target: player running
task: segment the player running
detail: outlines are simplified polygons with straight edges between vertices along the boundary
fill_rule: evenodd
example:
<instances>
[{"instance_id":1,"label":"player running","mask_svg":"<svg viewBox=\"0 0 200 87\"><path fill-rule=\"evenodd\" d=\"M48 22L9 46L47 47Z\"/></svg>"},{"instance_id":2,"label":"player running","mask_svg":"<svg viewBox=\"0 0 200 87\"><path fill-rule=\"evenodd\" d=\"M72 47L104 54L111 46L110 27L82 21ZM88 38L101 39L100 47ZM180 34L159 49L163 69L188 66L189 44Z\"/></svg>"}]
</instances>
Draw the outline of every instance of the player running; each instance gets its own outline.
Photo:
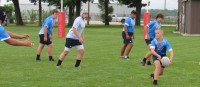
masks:
<instances>
[{"instance_id":1,"label":"player running","mask_svg":"<svg viewBox=\"0 0 200 87\"><path fill-rule=\"evenodd\" d=\"M66 41L64 50L60 55L59 59L57 63L57 67L60 67L62 63L62 62L68 54L70 51L72 47L76 47L76 48L78 51L76 63L74 66L75 67L79 67L82 59L84 55L84 45L83 47L84 39L84 33L83 31L85 27L85 19L89 18L88 17L88 12L85 10L84 9L81 13L81 16L77 17L74 22L72 28L71 28L66 36Z\"/></svg>"}]
</instances>

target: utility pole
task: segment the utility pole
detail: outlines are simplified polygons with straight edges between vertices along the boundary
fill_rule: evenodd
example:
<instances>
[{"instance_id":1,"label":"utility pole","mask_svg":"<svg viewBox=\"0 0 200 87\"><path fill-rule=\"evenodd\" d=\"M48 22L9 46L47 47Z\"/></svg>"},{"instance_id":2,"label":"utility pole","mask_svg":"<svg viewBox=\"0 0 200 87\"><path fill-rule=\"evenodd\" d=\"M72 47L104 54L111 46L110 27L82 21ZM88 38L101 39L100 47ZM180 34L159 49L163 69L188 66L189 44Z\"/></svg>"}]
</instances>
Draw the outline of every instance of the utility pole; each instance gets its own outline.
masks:
<instances>
[{"instance_id":1,"label":"utility pole","mask_svg":"<svg viewBox=\"0 0 200 87\"><path fill-rule=\"evenodd\" d=\"M87 25L89 25L90 17L90 0L88 0L88 14Z\"/></svg>"},{"instance_id":2,"label":"utility pole","mask_svg":"<svg viewBox=\"0 0 200 87\"><path fill-rule=\"evenodd\" d=\"M166 7L166 0L164 2L164 10L168 9Z\"/></svg>"}]
</instances>

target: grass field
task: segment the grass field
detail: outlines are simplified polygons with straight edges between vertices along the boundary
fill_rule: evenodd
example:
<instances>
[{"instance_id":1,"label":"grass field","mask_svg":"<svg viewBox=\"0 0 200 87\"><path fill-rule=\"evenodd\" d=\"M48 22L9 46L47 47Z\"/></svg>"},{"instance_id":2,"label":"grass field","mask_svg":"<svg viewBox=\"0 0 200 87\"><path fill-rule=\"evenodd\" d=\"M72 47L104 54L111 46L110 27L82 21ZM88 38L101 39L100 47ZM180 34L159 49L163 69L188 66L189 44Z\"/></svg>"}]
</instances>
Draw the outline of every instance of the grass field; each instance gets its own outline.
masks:
<instances>
[{"instance_id":1,"label":"grass field","mask_svg":"<svg viewBox=\"0 0 200 87\"><path fill-rule=\"evenodd\" d=\"M121 33L122 27L120 26L87 26L85 30L85 55L81 65L81 69L75 69L73 66L75 62L75 57L77 52L74 47L71 52L67 57L63 63L61 68L55 68L59 55L63 51L65 42L65 38L57 38L57 27L55 30L53 41L54 48L53 51L53 55L56 60L55 62L49 62L46 50L46 47L43 51L40 62L35 61L36 54L36 50L39 42L38 32L40 28L35 26L27 25L22 27L12 25L7 27L6 29L19 34L26 33L30 35L32 40L35 42L35 46L33 48L21 47L16 47L10 46L4 42L0 42L0 87L153 87L149 74L154 70L154 66L149 66L145 67L141 66L140 61L144 56L147 50L146 44L143 39L142 27L136 27L135 33L137 38L134 41L134 46L131 52L130 56L130 60L124 60L119 58L120 54L120 50L122 43ZM200 85L200 37L186 37L171 33L176 27L162 27L165 31L165 36L169 41L174 50L175 56L173 65L167 68L163 76L159 77L158 87L199 87ZM67 27L67 32L69 29Z\"/></svg>"}]
</instances>

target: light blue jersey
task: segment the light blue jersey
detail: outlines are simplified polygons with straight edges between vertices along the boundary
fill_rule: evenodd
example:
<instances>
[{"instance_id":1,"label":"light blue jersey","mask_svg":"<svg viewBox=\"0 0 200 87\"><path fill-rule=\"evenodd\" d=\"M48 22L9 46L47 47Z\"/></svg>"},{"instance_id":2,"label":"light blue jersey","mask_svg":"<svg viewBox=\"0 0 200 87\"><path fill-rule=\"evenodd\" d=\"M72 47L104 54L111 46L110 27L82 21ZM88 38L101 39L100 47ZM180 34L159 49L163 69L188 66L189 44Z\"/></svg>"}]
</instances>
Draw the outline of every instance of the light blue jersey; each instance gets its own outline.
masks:
<instances>
[{"instance_id":1,"label":"light blue jersey","mask_svg":"<svg viewBox=\"0 0 200 87\"><path fill-rule=\"evenodd\" d=\"M151 21L147 26L148 26L148 34L152 40L153 39L155 38L155 32L156 30L161 28L161 23L157 23L159 22L157 20L153 20L155 21Z\"/></svg>"},{"instance_id":2,"label":"light blue jersey","mask_svg":"<svg viewBox=\"0 0 200 87\"><path fill-rule=\"evenodd\" d=\"M56 22L56 21L57 20L52 18L54 17L50 16L46 18L42 25L42 27L40 31L39 30L39 34L44 34L44 27L47 26L47 33L50 34L52 33L52 30Z\"/></svg>"},{"instance_id":3,"label":"light blue jersey","mask_svg":"<svg viewBox=\"0 0 200 87\"><path fill-rule=\"evenodd\" d=\"M130 18L132 17L127 17L124 24L125 25L129 26L128 27L128 32L134 32L135 26L135 19ZM124 27L123 30L124 32Z\"/></svg>"},{"instance_id":4,"label":"light blue jersey","mask_svg":"<svg viewBox=\"0 0 200 87\"><path fill-rule=\"evenodd\" d=\"M71 28L66 36L66 38L69 38L77 40L78 39L74 33L73 31L73 27L76 28L79 35L80 37L85 27L85 23L84 19L80 16L76 18L73 24L72 28Z\"/></svg>"},{"instance_id":5,"label":"light blue jersey","mask_svg":"<svg viewBox=\"0 0 200 87\"><path fill-rule=\"evenodd\" d=\"M2 41L6 40L10 38L9 34L5 31L4 27L0 25L0 41Z\"/></svg>"},{"instance_id":6,"label":"light blue jersey","mask_svg":"<svg viewBox=\"0 0 200 87\"><path fill-rule=\"evenodd\" d=\"M152 40L150 48L155 48L155 52L160 55L166 55L166 50L171 51L172 51L172 49L169 43L166 39L164 39L160 42L158 42L158 40L156 38Z\"/></svg>"}]
</instances>

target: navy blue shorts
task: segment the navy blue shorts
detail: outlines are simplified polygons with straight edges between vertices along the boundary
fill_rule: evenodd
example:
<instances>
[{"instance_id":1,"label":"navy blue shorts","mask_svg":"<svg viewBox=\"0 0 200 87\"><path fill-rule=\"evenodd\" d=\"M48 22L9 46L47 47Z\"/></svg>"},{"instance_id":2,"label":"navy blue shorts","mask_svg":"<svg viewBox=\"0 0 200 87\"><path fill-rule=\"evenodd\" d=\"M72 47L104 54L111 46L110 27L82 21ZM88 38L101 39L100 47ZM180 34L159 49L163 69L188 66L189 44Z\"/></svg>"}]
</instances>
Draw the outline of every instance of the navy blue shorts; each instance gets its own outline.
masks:
<instances>
[{"instance_id":1,"label":"navy blue shorts","mask_svg":"<svg viewBox=\"0 0 200 87\"><path fill-rule=\"evenodd\" d=\"M134 33L130 32L128 32L128 34L130 38L128 39L126 39L126 35L124 31L122 33L123 43L127 45L130 43L133 43L132 37Z\"/></svg>"},{"instance_id":2,"label":"navy blue shorts","mask_svg":"<svg viewBox=\"0 0 200 87\"><path fill-rule=\"evenodd\" d=\"M153 55L153 60L154 62L159 59L157 57ZM165 68L162 64L160 60L161 68ZM161 55L161 58L165 56L167 55Z\"/></svg>"},{"instance_id":3,"label":"navy blue shorts","mask_svg":"<svg viewBox=\"0 0 200 87\"><path fill-rule=\"evenodd\" d=\"M80 43L79 40L72 39L70 38L66 38L66 40L65 47L70 48L71 48L78 45L82 45L81 41Z\"/></svg>"},{"instance_id":4,"label":"navy blue shorts","mask_svg":"<svg viewBox=\"0 0 200 87\"><path fill-rule=\"evenodd\" d=\"M147 45L151 44L151 41L154 40L150 38L150 40L146 39L145 40L145 41Z\"/></svg>"},{"instance_id":5,"label":"navy blue shorts","mask_svg":"<svg viewBox=\"0 0 200 87\"><path fill-rule=\"evenodd\" d=\"M52 43L52 41L50 39L49 34L47 34L47 41L44 41L44 34L40 34L39 36L40 38L40 42L41 44L45 44L48 45Z\"/></svg>"}]
</instances>

